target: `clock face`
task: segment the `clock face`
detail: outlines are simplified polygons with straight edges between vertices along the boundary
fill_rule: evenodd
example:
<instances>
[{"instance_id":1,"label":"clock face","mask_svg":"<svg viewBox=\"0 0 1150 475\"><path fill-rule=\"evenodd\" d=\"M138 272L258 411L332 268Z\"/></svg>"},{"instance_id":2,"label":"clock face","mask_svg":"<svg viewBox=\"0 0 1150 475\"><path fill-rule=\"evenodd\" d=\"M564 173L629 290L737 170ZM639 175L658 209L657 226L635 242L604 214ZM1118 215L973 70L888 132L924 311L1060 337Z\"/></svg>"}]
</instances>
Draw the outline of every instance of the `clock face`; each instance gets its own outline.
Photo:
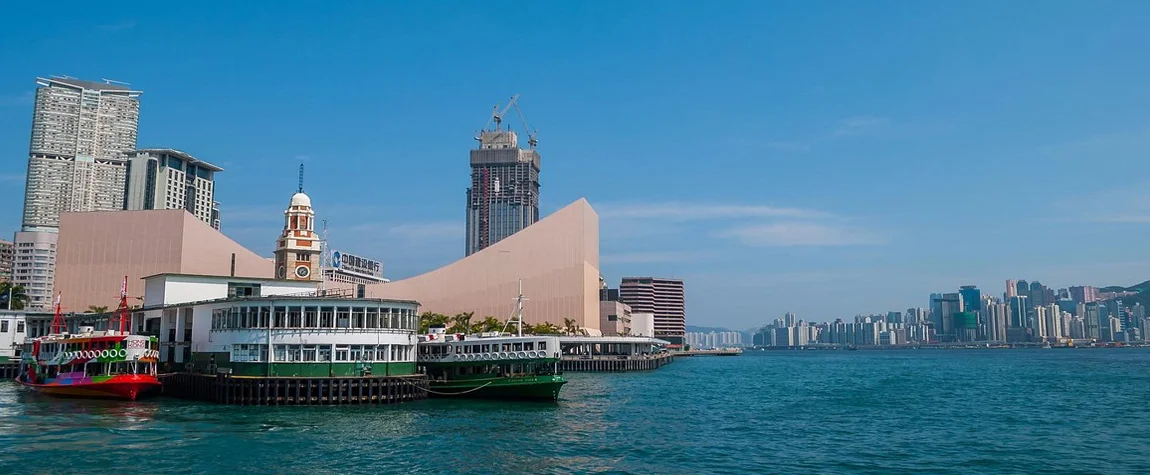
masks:
<instances>
[{"instance_id":1,"label":"clock face","mask_svg":"<svg viewBox=\"0 0 1150 475\"><path fill-rule=\"evenodd\" d=\"M310 269L306 266L300 266L296 268L295 273L298 277L303 278L307 278L310 274Z\"/></svg>"},{"instance_id":2,"label":"clock face","mask_svg":"<svg viewBox=\"0 0 1150 475\"><path fill-rule=\"evenodd\" d=\"M286 278L286 271L285 267L281 265L281 266L278 267L277 274L280 279Z\"/></svg>"}]
</instances>

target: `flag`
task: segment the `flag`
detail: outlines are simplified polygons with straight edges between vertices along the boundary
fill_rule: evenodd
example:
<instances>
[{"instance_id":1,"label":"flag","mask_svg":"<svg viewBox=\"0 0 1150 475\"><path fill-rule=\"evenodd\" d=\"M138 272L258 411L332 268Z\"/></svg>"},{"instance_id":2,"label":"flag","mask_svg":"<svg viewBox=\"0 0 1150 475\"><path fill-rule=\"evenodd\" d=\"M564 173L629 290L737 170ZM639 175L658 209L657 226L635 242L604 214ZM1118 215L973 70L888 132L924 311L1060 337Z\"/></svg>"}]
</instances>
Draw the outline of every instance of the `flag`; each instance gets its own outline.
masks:
<instances>
[{"instance_id":1,"label":"flag","mask_svg":"<svg viewBox=\"0 0 1150 475\"><path fill-rule=\"evenodd\" d=\"M57 299L56 297L55 305L58 306L61 304L61 295L63 294L58 294Z\"/></svg>"},{"instance_id":2,"label":"flag","mask_svg":"<svg viewBox=\"0 0 1150 475\"><path fill-rule=\"evenodd\" d=\"M121 297L126 297L127 295L127 276L125 276L122 284L121 291Z\"/></svg>"}]
</instances>

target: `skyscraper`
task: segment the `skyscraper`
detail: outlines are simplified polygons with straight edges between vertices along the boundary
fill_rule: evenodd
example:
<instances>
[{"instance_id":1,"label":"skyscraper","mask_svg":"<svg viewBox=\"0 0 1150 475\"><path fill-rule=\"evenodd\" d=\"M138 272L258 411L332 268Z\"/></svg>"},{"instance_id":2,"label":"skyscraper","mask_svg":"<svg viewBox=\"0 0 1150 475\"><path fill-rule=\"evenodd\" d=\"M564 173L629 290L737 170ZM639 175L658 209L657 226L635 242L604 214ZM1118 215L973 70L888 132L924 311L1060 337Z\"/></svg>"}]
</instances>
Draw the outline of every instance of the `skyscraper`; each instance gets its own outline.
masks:
<instances>
[{"instance_id":1,"label":"skyscraper","mask_svg":"<svg viewBox=\"0 0 1150 475\"><path fill-rule=\"evenodd\" d=\"M962 295L963 307L961 311L968 312L979 312L982 301L981 292L976 286L971 285L969 286L961 286L959 293Z\"/></svg>"},{"instance_id":2,"label":"skyscraper","mask_svg":"<svg viewBox=\"0 0 1150 475\"><path fill-rule=\"evenodd\" d=\"M682 280L647 277L624 277L619 288L620 301L630 306L633 313L654 313L654 336L675 344L682 344L685 332L685 299L684 284Z\"/></svg>"},{"instance_id":3,"label":"skyscraper","mask_svg":"<svg viewBox=\"0 0 1150 475\"><path fill-rule=\"evenodd\" d=\"M529 131L528 141L530 149L519 149L517 134L509 128L502 128L502 115L513 106L518 110L515 96L501 113L497 110L493 115L494 128L482 130L476 139L479 143L478 149L470 150L471 184L467 191L466 236L466 256L479 251L536 222L539 218L539 192L540 154L535 150L536 142L534 131Z\"/></svg>"},{"instance_id":4,"label":"skyscraper","mask_svg":"<svg viewBox=\"0 0 1150 475\"><path fill-rule=\"evenodd\" d=\"M1088 303L1096 301L1098 298L1098 288L1091 286L1073 286L1068 289L1070 294L1070 298L1076 302L1081 303Z\"/></svg>"},{"instance_id":5,"label":"skyscraper","mask_svg":"<svg viewBox=\"0 0 1150 475\"><path fill-rule=\"evenodd\" d=\"M38 88L35 97L23 212L22 231L15 235L16 259L12 281L25 287L28 298L28 309L45 310L51 305L55 270L55 255L60 213L76 211L107 211L123 209L127 166L126 153L136 148L140 92L110 80L101 83L66 77L37 78Z\"/></svg>"},{"instance_id":6,"label":"skyscraper","mask_svg":"<svg viewBox=\"0 0 1150 475\"><path fill-rule=\"evenodd\" d=\"M123 210L184 209L214 228L219 229L218 202L214 202L214 174L224 169L195 158L184 152L171 149L141 149L128 153L128 177Z\"/></svg>"}]
</instances>

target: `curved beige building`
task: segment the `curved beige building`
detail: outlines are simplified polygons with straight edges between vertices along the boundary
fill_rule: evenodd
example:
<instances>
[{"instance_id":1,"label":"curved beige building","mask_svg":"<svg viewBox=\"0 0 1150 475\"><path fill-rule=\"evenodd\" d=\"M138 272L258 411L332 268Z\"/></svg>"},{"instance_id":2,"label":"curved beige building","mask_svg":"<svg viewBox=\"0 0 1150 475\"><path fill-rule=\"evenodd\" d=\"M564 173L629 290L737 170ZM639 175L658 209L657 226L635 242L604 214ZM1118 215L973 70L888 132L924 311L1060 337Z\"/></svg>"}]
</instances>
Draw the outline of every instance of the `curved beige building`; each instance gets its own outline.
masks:
<instances>
[{"instance_id":1,"label":"curved beige building","mask_svg":"<svg viewBox=\"0 0 1150 475\"><path fill-rule=\"evenodd\" d=\"M365 292L369 298L401 298L420 301L420 310L451 315L463 312L475 312L475 321L487 316L506 320L515 308L518 280L522 279L525 298L524 311L525 322L532 324L549 322L562 327L565 318L575 319L578 325L594 335L599 335L599 229L598 216L585 199L580 199L516 233L458 261L419 276L393 282L368 285Z\"/></svg>"}]
</instances>

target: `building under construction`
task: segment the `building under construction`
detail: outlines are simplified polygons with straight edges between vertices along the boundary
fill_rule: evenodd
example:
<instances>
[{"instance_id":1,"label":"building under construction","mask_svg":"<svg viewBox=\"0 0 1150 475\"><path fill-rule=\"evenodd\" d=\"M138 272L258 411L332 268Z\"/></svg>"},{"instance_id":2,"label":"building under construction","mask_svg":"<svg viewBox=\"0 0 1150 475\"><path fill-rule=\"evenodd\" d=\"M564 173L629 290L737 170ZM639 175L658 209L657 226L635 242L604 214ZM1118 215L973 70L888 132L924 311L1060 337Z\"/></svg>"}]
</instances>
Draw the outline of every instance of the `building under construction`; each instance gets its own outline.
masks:
<instances>
[{"instance_id":1,"label":"building under construction","mask_svg":"<svg viewBox=\"0 0 1150 475\"><path fill-rule=\"evenodd\" d=\"M475 138L479 143L478 148L470 151L471 183L467 191L466 246L466 255L470 255L491 245L538 221L539 217L539 189L540 155L535 149L537 142L535 132L527 125L517 104L515 95L503 109L496 107L488 124ZM502 124L503 115L513 107L516 109L523 127L528 136L529 149L519 148L517 133Z\"/></svg>"}]
</instances>

